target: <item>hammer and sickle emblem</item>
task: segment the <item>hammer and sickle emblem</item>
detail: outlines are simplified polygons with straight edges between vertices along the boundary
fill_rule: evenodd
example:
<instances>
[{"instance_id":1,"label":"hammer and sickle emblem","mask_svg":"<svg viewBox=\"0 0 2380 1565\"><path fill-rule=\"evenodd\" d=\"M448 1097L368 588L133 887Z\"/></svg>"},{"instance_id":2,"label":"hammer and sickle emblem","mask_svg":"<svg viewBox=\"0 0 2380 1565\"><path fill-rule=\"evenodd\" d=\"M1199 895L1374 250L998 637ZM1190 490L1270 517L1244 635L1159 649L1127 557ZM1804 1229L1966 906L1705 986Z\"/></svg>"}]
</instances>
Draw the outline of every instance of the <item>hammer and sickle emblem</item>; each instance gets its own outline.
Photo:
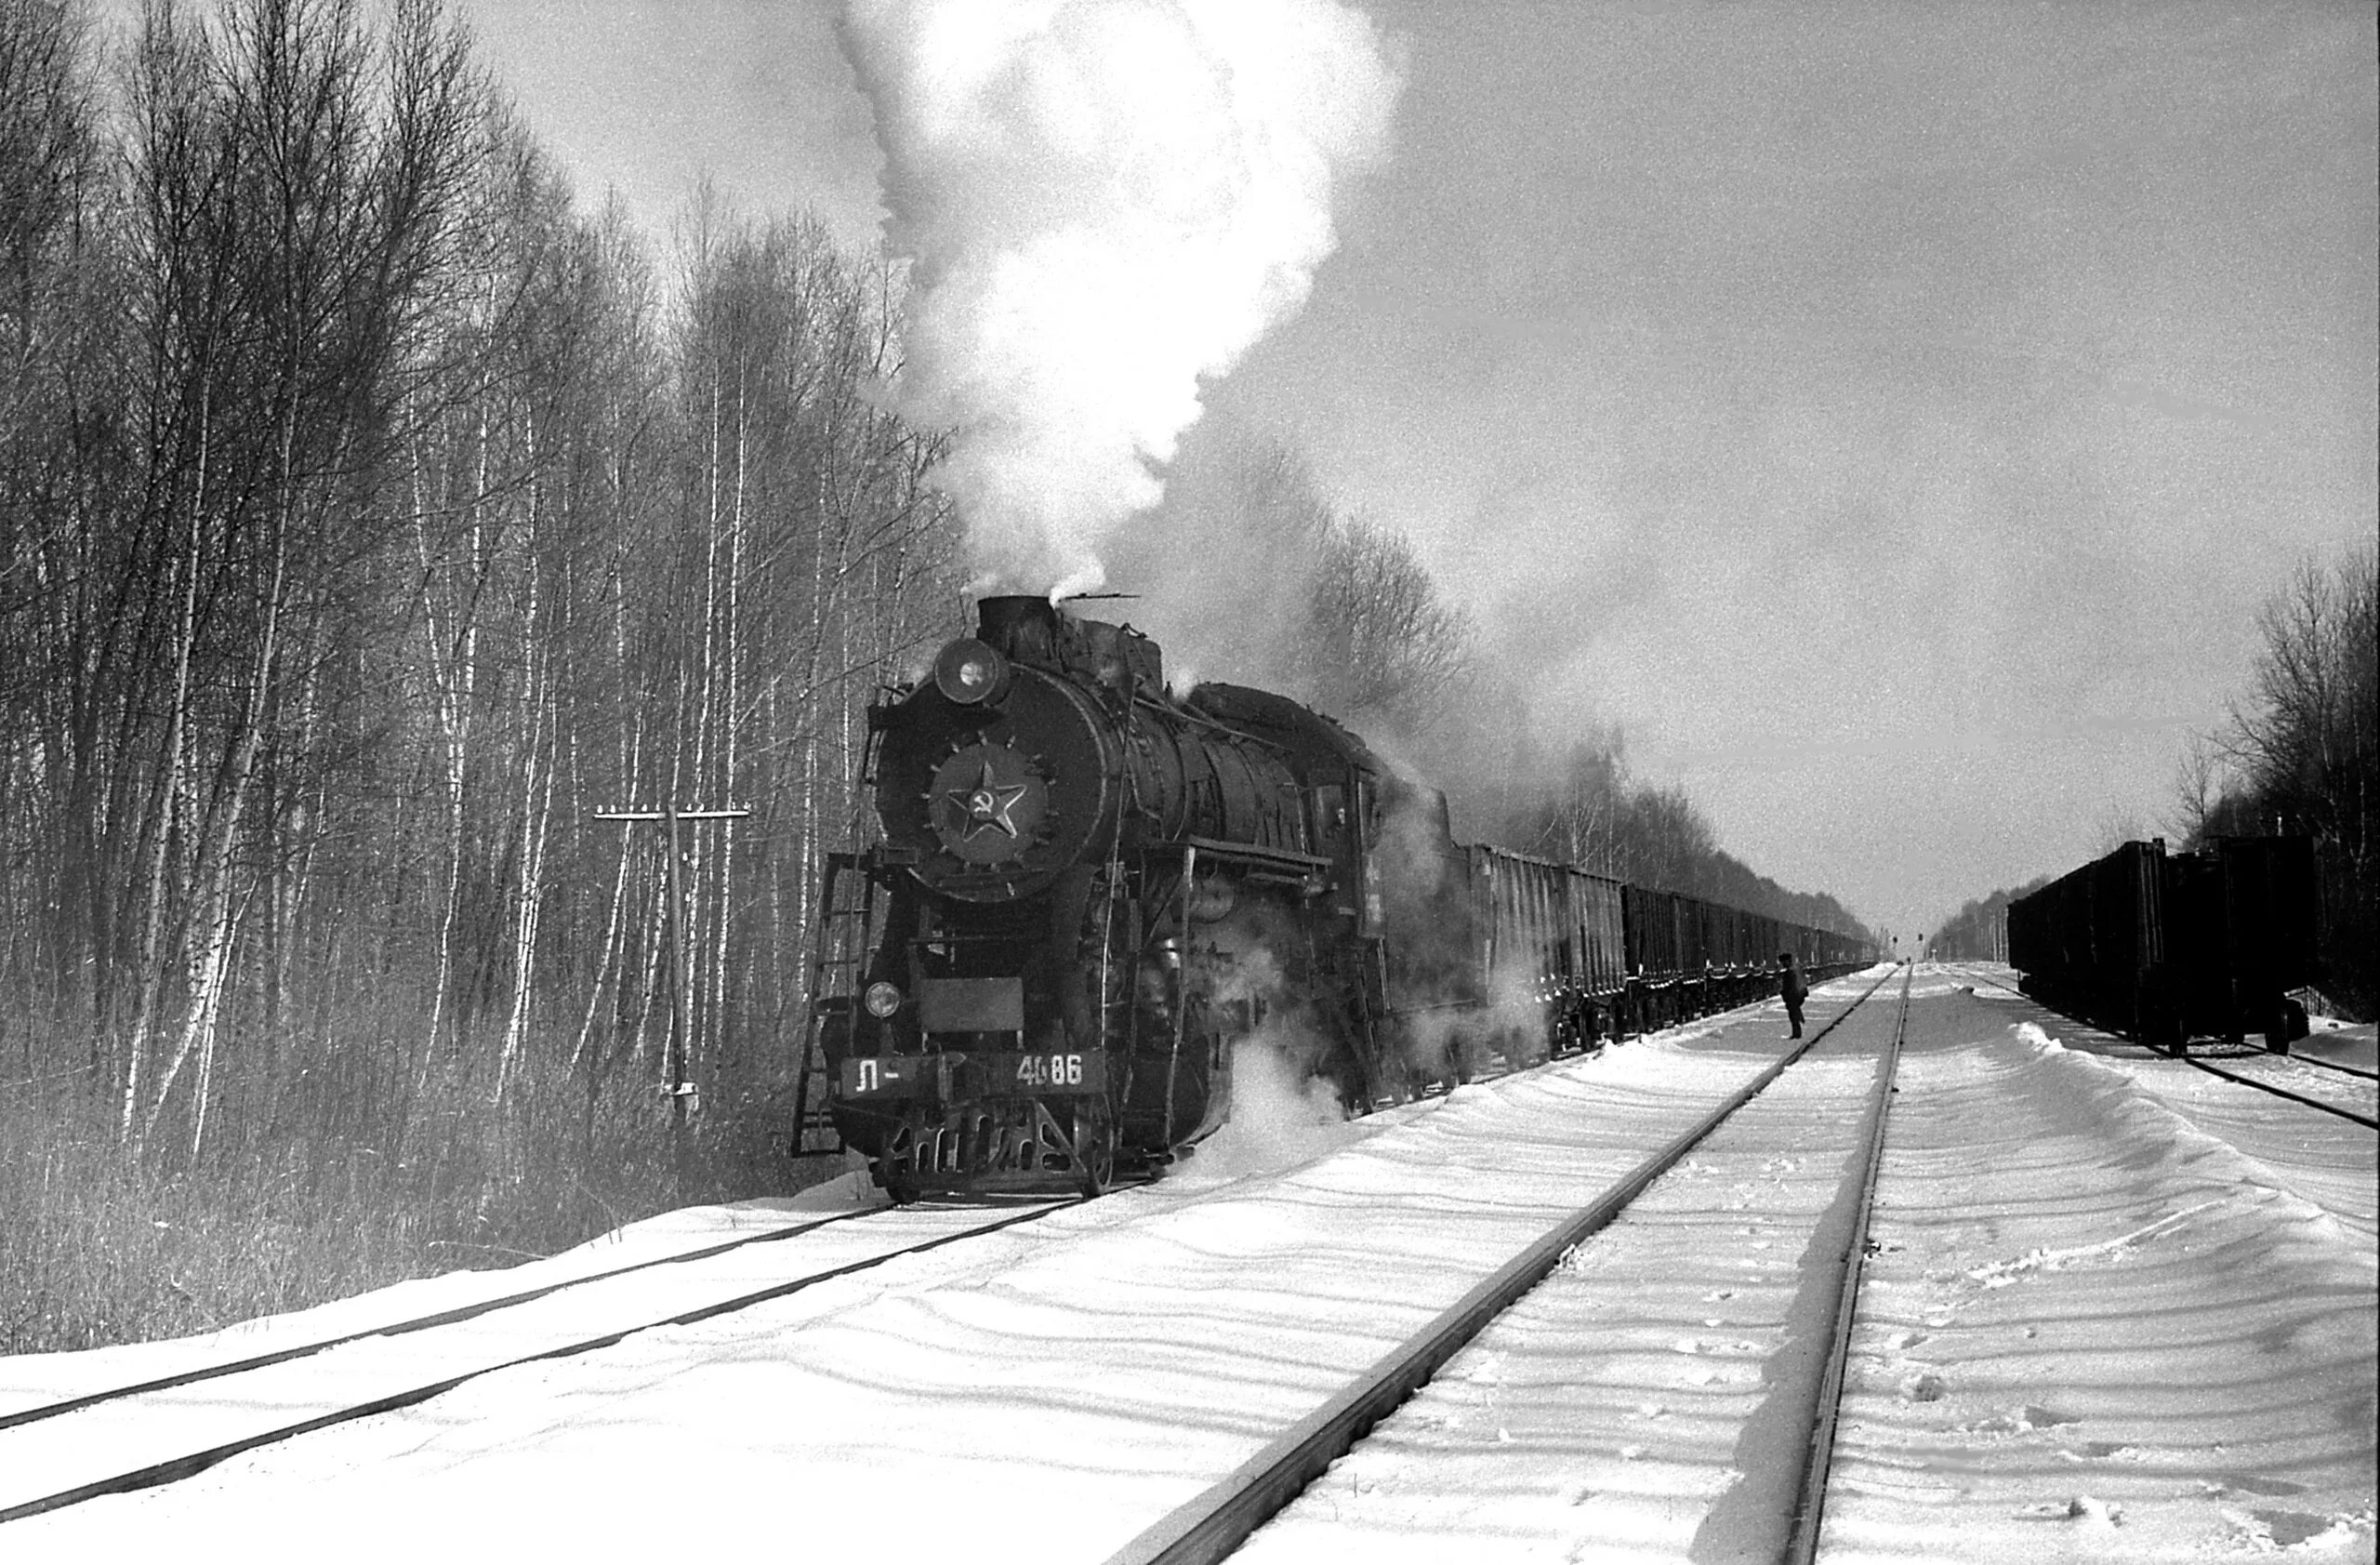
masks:
<instances>
[{"instance_id":1,"label":"hammer and sickle emblem","mask_svg":"<svg viewBox=\"0 0 2380 1565\"><path fill-rule=\"evenodd\" d=\"M972 865L989 866L1009 863L1027 852L1044 829L1051 807L1048 782L1032 761L1002 742L980 742L948 756L938 768L927 790L933 829L944 848Z\"/></svg>"},{"instance_id":2,"label":"hammer and sickle emblem","mask_svg":"<svg viewBox=\"0 0 2380 1565\"><path fill-rule=\"evenodd\" d=\"M972 789L962 788L951 790L945 797L962 812L966 822L964 839L971 840L985 829L996 829L1012 840L1020 835L1012 813L1029 789L1025 784L1000 786L988 758L982 764L980 779Z\"/></svg>"}]
</instances>

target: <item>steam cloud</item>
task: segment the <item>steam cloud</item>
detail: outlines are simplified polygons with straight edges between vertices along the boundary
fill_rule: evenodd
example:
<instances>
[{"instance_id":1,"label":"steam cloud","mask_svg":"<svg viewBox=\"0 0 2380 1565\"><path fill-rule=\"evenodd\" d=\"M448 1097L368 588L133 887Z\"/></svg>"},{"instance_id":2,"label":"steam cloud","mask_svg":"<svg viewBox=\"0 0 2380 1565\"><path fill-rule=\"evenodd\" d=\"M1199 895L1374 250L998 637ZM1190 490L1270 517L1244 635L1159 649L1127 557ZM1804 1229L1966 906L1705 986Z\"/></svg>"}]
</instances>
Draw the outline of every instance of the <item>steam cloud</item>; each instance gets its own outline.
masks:
<instances>
[{"instance_id":1,"label":"steam cloud","mask_svg":"<svg viewBox=\"0 0 2380 1565\"><path fill-rule=\"evenodd\" d=\"M918 427L956 431L938 481L961 510L982 586L1074 592L1099 585L1101 537L1161 496L1156 472L1199 412L1199 380L1225 373L1265 331L1299 308L1335 240L1330 216L1334 188L1382 150L1398 77L1368 18L1332 0L845 0L842 45L876 109L892 247L913 261L909 327L897 405Z\"/></svg>"}]
</instances>

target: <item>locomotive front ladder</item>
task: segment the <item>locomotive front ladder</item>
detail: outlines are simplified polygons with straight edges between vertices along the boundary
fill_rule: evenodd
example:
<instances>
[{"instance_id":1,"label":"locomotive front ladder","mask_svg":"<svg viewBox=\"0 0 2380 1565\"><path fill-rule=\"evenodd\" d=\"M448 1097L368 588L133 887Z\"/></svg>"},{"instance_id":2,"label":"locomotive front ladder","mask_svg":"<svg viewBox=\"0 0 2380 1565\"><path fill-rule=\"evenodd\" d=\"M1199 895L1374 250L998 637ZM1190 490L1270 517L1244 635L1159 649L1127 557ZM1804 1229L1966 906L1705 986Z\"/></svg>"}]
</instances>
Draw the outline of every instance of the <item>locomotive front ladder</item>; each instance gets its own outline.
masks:
<instances>
[{"instance_id":1,"label":"locomotive front ladder","mask_svg":"<svg viewBox=\"0 0 2380 1565\"><path fill-rule=\"evenodd\" d=\"M839 852L826 855L807 987L810 1001L796 1100L797 1133L791 1150L794 1155L839 1152L843 1146L829 1111L834 1084L825 1045L826 1028L839 1021L847 1028L858 1001L864 965L878 931L878 886L861 853Z\"/></svg>"}]
</instances>

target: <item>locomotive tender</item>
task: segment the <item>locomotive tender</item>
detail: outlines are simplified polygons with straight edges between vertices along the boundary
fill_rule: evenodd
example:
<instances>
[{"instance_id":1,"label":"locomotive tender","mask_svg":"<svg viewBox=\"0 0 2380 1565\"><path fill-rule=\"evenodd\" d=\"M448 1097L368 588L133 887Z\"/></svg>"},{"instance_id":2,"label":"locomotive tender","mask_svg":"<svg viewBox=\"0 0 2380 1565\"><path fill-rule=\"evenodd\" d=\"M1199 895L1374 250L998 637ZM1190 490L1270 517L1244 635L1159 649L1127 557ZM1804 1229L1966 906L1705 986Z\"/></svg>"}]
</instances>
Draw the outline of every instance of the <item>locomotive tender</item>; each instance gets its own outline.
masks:
<instances>
[{"instance_id":1,"label":"locomotive tender","mask_svg":"<svg viewBox=\"0 0 2380 1565\"><path fill-rule=\"evenodd\" d=\"M983 599L977 633L944 647L929 679L870 709L879 842L830 866L826 911L848 923L851 975L815 1002L836 1129L897 1200L931 1191L1106 1187L1120 1172L1152 1171L1219 1127L1230 1112L1233 1049L1253 1040L1281 1050L1352 1114L1467 1075L1489 1049L1514 1059L1583 1046L1767 992L1777 952L1793 948L1815 980L1869 959L1865 943L1454 839L1443 796L1405 779L1336 722L1276 694L1210 683L1177 699L1166 686L1159 648L1145 636L1022 596Z\"/></svg>"},{"instance_id":2,"label":"locomotive tender","mask_svg":"<svg viewBox=\"0 0 2380 1565\"><path fill-rule=\"evenodd\" d=\"M2193 1036L2238 1040L2255 1030L2279 1053L2308 1030L2305 1011L2286 991L2315 982L2318 909L2314 843L2303 836L2219 839L2198 854L2168 854L2163 840L2132 842L2008 905L2008 954L2025 993L2144 1043L2165 1046L2177 1054Z\"/></svg>"}]
</instances>

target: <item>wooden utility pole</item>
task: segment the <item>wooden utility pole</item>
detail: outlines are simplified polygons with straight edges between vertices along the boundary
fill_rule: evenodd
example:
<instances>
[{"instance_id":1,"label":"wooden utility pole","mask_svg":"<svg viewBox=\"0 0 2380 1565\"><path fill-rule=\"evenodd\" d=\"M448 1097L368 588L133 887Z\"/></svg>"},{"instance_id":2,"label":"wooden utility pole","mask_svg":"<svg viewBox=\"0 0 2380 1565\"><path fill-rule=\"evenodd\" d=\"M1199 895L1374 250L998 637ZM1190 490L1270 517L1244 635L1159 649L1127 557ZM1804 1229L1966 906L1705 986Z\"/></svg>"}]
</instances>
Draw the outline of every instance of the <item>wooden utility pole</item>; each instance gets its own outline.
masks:
<instances>
[{"instance_id":1,"label":"wooden utility pole","mask_svg":"<svg viewBox=\"0 0 2380 1565\"><path fill-rule=\"evenodd\" d=\"M594 819L666 825L665 895L668 908L670 1025L663 1060L663 1080L657 1088L671 1105L673 1172L681 1198L685 1184L685 1129L688 1098L696 1091L687 1079L691 1042L691 994L685 907L681 887L681 822L732 821L747 817L750 810L741 807L679 809L669 803L659 809L613 809L593 811Z\"/></svg>"}]
</instances>

